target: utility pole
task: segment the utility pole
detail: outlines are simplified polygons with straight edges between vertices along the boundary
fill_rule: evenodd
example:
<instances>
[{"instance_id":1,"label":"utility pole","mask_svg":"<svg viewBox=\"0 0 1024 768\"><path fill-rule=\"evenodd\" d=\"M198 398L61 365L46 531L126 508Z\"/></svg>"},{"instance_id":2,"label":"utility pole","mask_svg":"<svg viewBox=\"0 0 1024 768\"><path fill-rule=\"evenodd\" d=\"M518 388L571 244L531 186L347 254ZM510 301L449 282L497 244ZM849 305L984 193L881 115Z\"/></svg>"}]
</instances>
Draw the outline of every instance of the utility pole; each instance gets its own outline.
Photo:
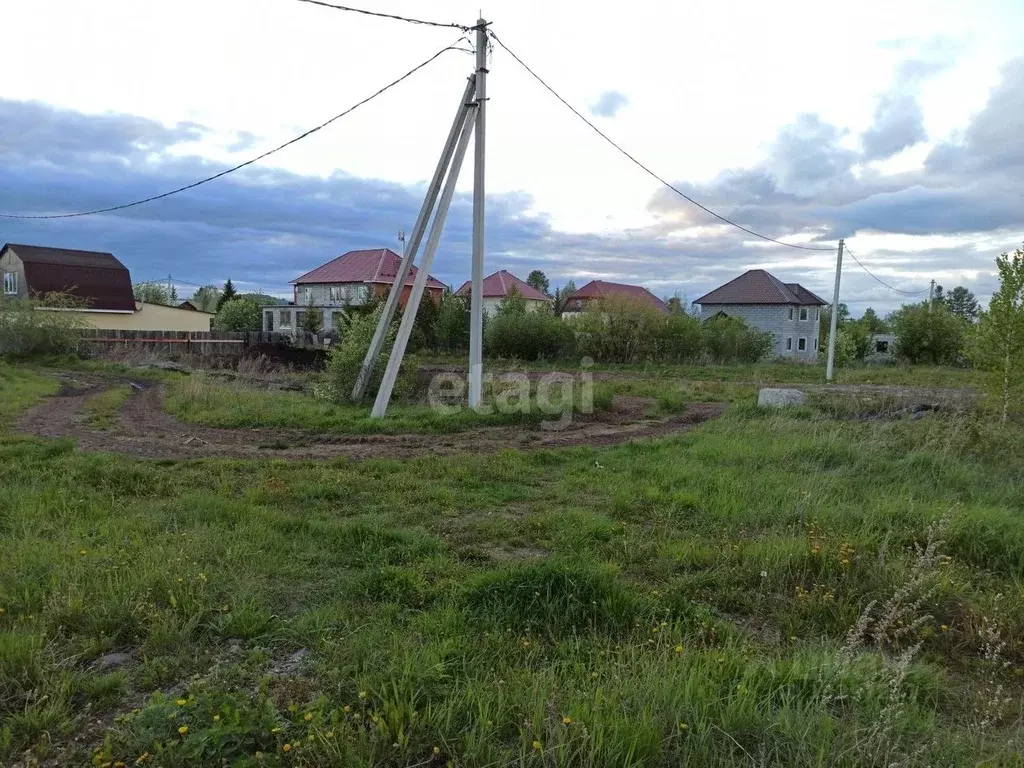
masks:
<instances>
[{"instance_id":1,"label":"utility pole","mask_svg":"<svg viewBox=\"0 0 1024 768\"><path fill-rule=\"evenodd\" d=\"M471 294L470 353L468 377L468 406L473 409L479 408L482 401L482 342L483 324L482 309L483 305L482 284L484 267L485 165L485 132L487 56L487 22L479 17L476 28L476 123L474 151L473 226L471 280Z\"/></svg>"},{"instance_id":2,"label":"utility pole","mask_svg":"<svg viewBox=\"0 0 1024 768\"><path fill-rule=\"evenodd\" d=\"M170 272L167 279L167 295L168 305L171 305L172 299L172 277Z\"/></svg>"},{"instance_id":3,"label":"utility pole","mask_svg":"<svg viewBox=\"0 0 1024 768\"><path fill-rule=\"evenodd\" d=\"M834 359L837 329L842 264L844 245L844 239L839 239L833 301L831 309L830 324L826 372L826 381L830 383L833 379L834 367Z\"/></svg>"},{"instance_id":4,"label":"utility pole","mask_svg":"<svg viewBox=\"0 0 1024 768\"><path fill-rule=\"evenodd\" d=\"M404 258L406 250L406 234L404 230L400 229L397 234L397 238L400 244L401 249L401 253L400 255Z\"/></svg>"},{"instance_id":5,"label":"utility pole","mask_svg":"<svg viewBox=\"0 0 1024 768\"><path fill-rule=\"evenodd\" d=\"M928 310L930 313L933 309L934 302L935 284L936 284L934 278L930 282L929 295Z\"/></svg>"},{"instance_id":6,"label":"utility pole","mask_svg":"<svg viewBox=\"0 0 1024 768\"><path fill-rule=\"evenodd\" d=\"M459 140L432 225L422 263L418 267L415 279L371 414L375 418L382 418L385 414L401 365L405 350L414 326L417 312L424 293L430 269L440 238L455 189L462 164L474 126L473 115L466 115Z\"/></svg>"},{"instance_id":7,"label":"utility pole","mask_svg":"<svg viewBox=\"0 0 1024 768\"><path fill-rule=\"evenodd\" d=\"M404 251L402 260L391 289L386 298L382 314L353 389L352 396L353 401L360 401L371 378L376 359L383 347L387 332L396 310L418 249L425 232L427 223L441 190L445 175L451 163L462 128L471 109L471 100L475 91L475 76L470 76L465 89L460 99L458 109L413 229L410 241Z\"/></svg>"}]
</instances>

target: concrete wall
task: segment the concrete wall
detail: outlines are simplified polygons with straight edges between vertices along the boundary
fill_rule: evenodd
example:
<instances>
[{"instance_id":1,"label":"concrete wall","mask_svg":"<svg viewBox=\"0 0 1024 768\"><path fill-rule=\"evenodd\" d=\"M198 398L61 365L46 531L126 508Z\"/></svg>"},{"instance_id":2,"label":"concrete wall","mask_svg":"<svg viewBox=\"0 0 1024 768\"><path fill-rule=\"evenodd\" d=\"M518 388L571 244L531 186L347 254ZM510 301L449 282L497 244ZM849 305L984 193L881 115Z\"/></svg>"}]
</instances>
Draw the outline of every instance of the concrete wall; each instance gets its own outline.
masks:
<instances>
[{"instance_id":1,"label":"concrete wall","mask_svg":"<svg viewBox=\"0 0 1024 768\"><path fill-rule=\"evenodd\" d=\"M20 259L16 257L9 248L0 259L0 301L2 301L5 295L9 298L23 298L27 296L27 286L24 271L24 267ZM15 296L5 294L4 288L3 275L9 272L17 275L17 292Z\"/></svg>"},{"instance_id":2,"label":"concrete wall","mask_svg":"<svg viewBox=\"0 0 1024 768\"><path fill-rule=\"evenodd\" d=\"M80 318L88 327L107 330L142 331L209 332L211 328L211 320L216 316L212 314L149 303L143 304L136 302L137 311L133 313L126 312L88 311L74 311L70 313ZM38 311L49 311L42 309Z\"/></svg>"},{"instance_id":3,"label":"concrete wall","mask_svg":"<svg viewBox=\"0 0 1024 768\"><path fill-rule=\"evenodd\" d=\"M316 306L324 307L331 306L343 307L353 304L362 304L367 302L371 294L371 286L363 283L334 283L332 284L306 284L294 286L294 304L299 305L308 305L311 301Z\"/></svg>"},{"instance_id":4,"label":"concrete wall","mask_svg":"<svg viewBox=\"0 0 1024 768\"><path fill-rule=\"evenodd\" d=\"M819 307L802 307L795 305L709 305L701 307L701 319L706 320L720 313L742 319L750 326L771 333L773 337L773 351L776 355L806 360L814 360L818 358ZM806 310L806 320L800 320L801 310ZM799 350L800 339L804 339L805 350Z\"/></svg>"}]
</instances>

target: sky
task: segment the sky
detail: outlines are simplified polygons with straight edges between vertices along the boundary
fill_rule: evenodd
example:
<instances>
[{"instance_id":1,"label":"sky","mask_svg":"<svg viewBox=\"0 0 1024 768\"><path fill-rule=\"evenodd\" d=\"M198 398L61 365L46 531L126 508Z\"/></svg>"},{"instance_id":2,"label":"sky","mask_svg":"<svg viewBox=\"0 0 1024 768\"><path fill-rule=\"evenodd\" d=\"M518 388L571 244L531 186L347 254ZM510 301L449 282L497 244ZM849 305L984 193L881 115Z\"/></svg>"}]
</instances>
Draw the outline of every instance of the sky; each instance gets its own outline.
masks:
<instances>
[{"instance_id":1,"label":"sky","mask_svg":"<svg viewBox=\"0 0 1024 768\"><path fill-rule=\"evenodd\" d=\"M748 269L762 268L831 300L838 237L868 269L902 294L874 280L848 257L844 264L841 298L857 316L869 305L882 313L921 296L933 278L947 289L963 284L985 301L996 285L994 257L1024 243L1024 4L1014 0L865 0L859 3L732 0L699 4L635 0L628 4L438 0L362 0L374 10L471 26L481 11L501 40L565 98L631 154L681 191L736 222L774 238L831 250L818 252L775 246L720 223L653 179L606 143L532 78L498 45L491 51L488 75L486 273L505 268L522 277L541 268L553 286L597 278L645 285L658 295L694 299ZM165 4L121 0L39 0L0 4L6 66L0 81L0 213L61 213L114 205L166 191L250 158L335 115L459 39L460 32L343 12L293 0L181 0ZM0 241L112 251L139 281L172 277L184 297L195 285L232 280L243 289L288 296L289 280L351 249L397 246L396 232L411 229L474 60L471 52L448 51L397 87L309 138L235 174L169 198L111 214L43 221L0 219ZM432 273L447 284L461 285L470 269L472 157L465 163Z\"/></svg>"}]
</instances>

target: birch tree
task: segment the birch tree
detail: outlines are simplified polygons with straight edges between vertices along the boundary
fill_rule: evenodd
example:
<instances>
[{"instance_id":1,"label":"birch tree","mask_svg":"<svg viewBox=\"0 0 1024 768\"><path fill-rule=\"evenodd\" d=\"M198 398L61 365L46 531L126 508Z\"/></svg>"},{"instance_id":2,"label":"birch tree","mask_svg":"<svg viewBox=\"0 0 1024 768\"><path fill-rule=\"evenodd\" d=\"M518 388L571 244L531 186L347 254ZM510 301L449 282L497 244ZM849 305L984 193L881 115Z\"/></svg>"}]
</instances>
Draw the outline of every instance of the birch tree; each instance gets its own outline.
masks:
<instances>
[{"instance_id":1,"label":"birch tree","mask_svg":"<svg viewBox=\"0 0 1024 768\"><path fill-rule=\"evenodd\" d=\"M1011 254L1004 253L996 259L1000 283L999 289L992 297L987 311L981 314L974 357L977 364L992 374L992 389L999 399L1001 408L1001 421L1007 421L1011 407L1020 397L1024 381L1024 248L1018 248Z\"/></svg>"}]
</instances>

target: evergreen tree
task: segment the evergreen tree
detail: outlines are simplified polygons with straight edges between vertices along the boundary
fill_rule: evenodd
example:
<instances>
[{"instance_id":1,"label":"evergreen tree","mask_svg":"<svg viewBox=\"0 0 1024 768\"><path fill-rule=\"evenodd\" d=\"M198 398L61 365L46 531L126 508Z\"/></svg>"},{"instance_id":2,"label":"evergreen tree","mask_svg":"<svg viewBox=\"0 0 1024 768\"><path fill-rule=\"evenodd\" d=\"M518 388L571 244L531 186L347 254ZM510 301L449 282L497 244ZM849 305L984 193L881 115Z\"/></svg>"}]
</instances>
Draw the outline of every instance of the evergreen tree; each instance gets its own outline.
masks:
<instances>
[{"instance_id":1,"label":"evergreen tree","mask_svg":"<svg viewBox=\"0 0 1024 768\"><path fill-rule=\"evenodd\" d=\"M232 281L228 279L225 284L218 301L216 309L218 313L224 305L235 297L237 293Z\"/></svg>"},{"instance_id":2,"label":"evergreen tree","mask_svg":"<svg viewBox=\"0 0 1024 768\"><path fill-rule=\"evenodd\" d=\"M970 322L975 321L979 315L979 305L973 292L962 286L958 286L946 295L945 301L946 305L950 312L961 317Z\"/></svg>"}]
</instances>

